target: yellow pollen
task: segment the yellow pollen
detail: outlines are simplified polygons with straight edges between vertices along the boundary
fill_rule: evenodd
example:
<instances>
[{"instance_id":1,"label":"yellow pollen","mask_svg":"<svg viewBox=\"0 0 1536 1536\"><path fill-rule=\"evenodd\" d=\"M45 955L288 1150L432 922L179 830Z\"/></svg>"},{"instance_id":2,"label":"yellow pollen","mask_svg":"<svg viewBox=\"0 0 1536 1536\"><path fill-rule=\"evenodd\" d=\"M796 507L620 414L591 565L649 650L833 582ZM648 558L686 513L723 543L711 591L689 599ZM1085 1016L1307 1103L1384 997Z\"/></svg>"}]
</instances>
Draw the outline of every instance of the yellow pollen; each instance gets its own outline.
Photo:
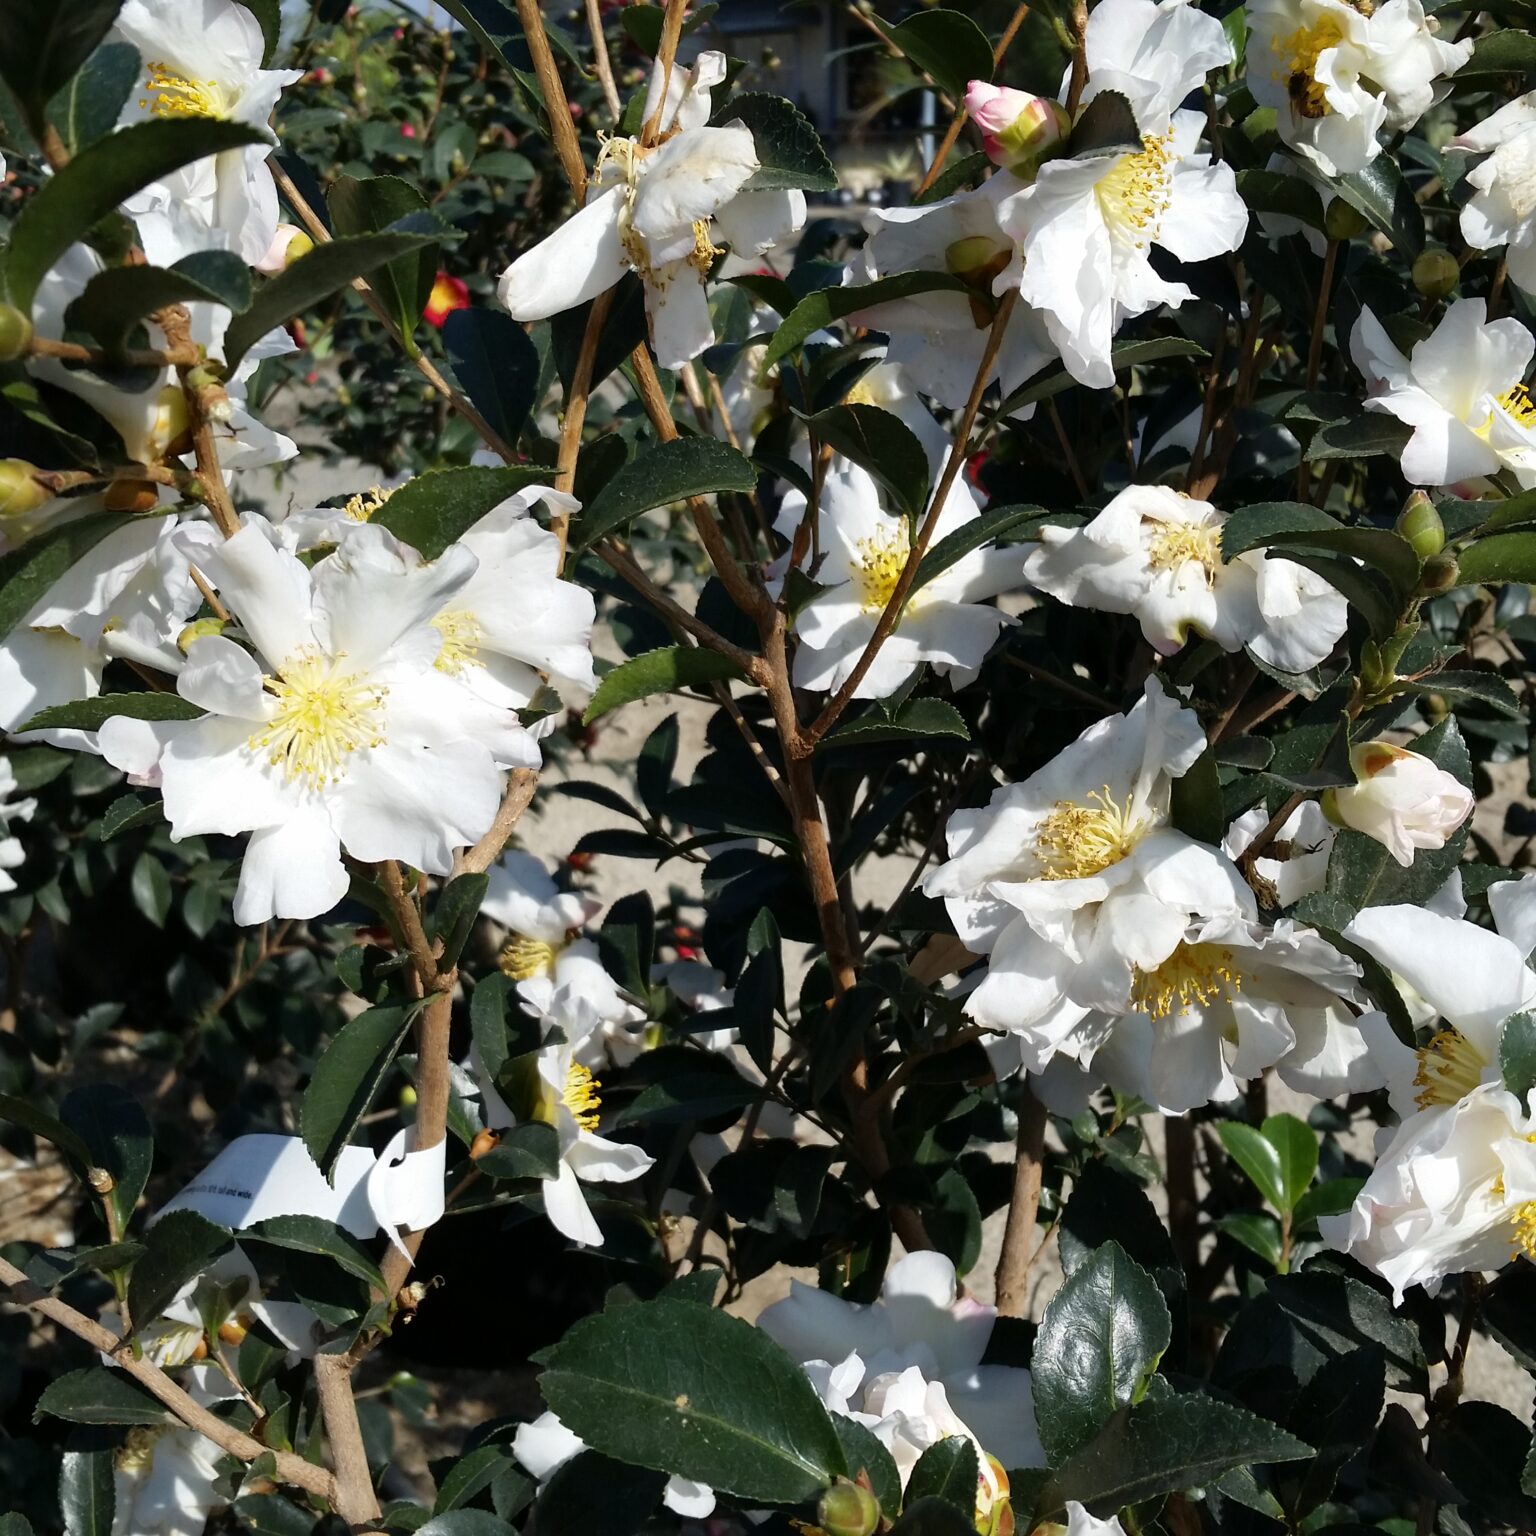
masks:
<instances>
[{"instance_id":1,"label":"yellow pollen","mask_svg":"<svg viewBox=\"0 0 1536 1536\"><path fill-rule=\"evenodd\" d=\"M265 753L270 766L283 768L285 780L304 779L314 789L336 781L345 773L349 756L359 748L383 746L383 707L388 689L369 682L363 675L343 670L344 656L329 657L302 650L285 663L276 677L267 678L264 685L277 702L277 711L266 725L247 740L249 749Z\"/></svg>"},{"instance_id":2,"label":"yellow pollen","mask_svg":"<svg viewBox=\"0 0 1536 1536\"><path fill-rule=\"evenodd\" d=\"M599 1095L600 1082L587 1067L573 1062L569 1068L562 1098L565 1105L572 1113L579 1128L590 1132L596 1129L600 1120L601 1099Z\"/></svg>"},{"instance_id":3,"label":"yellow pollen","mask_svg":"<svg viewBox=\"0 0 1536 1536\"><path fill-rule=\"evenodd\" d=\"M163 1427L137 1426L129 1430L124 1443L115 1451L114 1462L117 1469L125 1474L134 1475L147 1470L153 1461L155 1443L166 1431Z\"/></svg>"},{"instance_id":4,"label":"yellow pollen","mask_svg":"<svg viewBox=\"0 0 1536 1536\"><path fill-rule=\"evenodd\" d=\"M375 515L394 494L396 488L383 488L376 486L354 495L344 504L343 510L346 517L354 521L367 522Z\"/></svg>"},{"instance_id":5,"label":"yellow pollen","mask_svg":"<svg viewBox=\"0 0 1536 1536\"><path fill-rule=\"evenodd\" d=\"M898 521L895 526L857 542L859 565L854 577L866 610L879 613L884 610L892 596L907 562L910 550L910 536L906 521Z\"/></svg>"},{"instance_id":6,"label":"yellow pollen","mask_svg":"<svg viewBox=\"0 0 1536 1536\"><path fill-rule=\"evenodd\" d=\"M1500 396L1498 402L1521 426L1529 428L1536 424L1536 403L1532 400L1528 387L1522 383L1514 386Z\"/></svg>"},{"instance_id":7,"label":"yellow pollen","mask_svg":"<svg viewBox=\"0 0 1536 1536\"><path fill-rule=\"evenodd\" d=\"M1132 819L1129 799L1122 805L1105 785L1085 797L1090 804L1059 800L1037 828L1032 851L1043 868L1037 878L1048 880L1089 878L1129 855L1148 829L1144 823Z\"/></svg>"},{"instance_id":8,"label":"yellow pollen","mask_svg":"<svg viewBox=\"0 0 1536 1536\"><path fill-rule=\"evenodd\" d=\"M519 982L550 974L554 967L561 946L519 934L513 934L502 948L498 960L499 969L512 980Z\"/></svg>"},{"instance_id":9,"label":"yellow pollen","mask_svg":"<svg viewBox=\"0 0 1536 1536\"><path fill-rule=\"evenodd\" d=\"M1162 523L1151 537L1148 547L1148 560L1154 571L1174 570L1190 562L1202 565L1207 585L1211 584L1215 572L1223 563L1221 552L1221 528L1215 524L1170 523Z\"/></svg>"},{"instance_id":10,"label":"yellow pollen","mask_svg":"<svg viewBox=\"0 0 1536 1536\"><path fill-rule=\"evenodd\" d=\"M713 246L710 236L708 219L701 219L693 222L694 248L686 259L698 273L701 281L707 277L717 257L724 254L723 249Z\"/></svg>"},{"instance_id":11,"label":"yellow pollen","mask_svg":"<svg viewBox=\"0 0 1536 1536\"><path fill-rule=\"evenodd\" d=\"M230 117L231 103L225 88L216 80L196 81L175 72L174 67L163 61L152 61L147 64L146 90L149 96L139 99L139 107L157 118L226 118Z\"/></svg>"},{"instance_id":12,"label":"yellow pollen","mask_svg":"<svg viewBox=\"0 0 1536 1536\"><path fill-rule=\"evenodd\" d=\"M431 622L442 638L442 646L434 664L437 669L449 675L456 675L477 662L483 629L475 615L467 610L450 610L438 615Z\"/></svg>"},{"instance_id":13,"label":"yellow pollen","mask_svg":"<svg viewBox=\"0 0 1536 1536\"><path fill-rule=\"evenodd\" d=\"M1335 16L1325 15L1308 27L1301 27L1287 37L1274 36L1272 42L1275 52L1288 60L1285 68L1273 71L1273 78L1285 80L1288 96L1297 113L1305 118L1316 119L1326 116L1331 110L1326 98L1324 87L1315 79L1319 55L1343 42L1345 33Z\"/></svg>"},{"instance_id":14,"label":"yellow pollen","mask_svg":"<svg viewBox=\"0 0 1536 1536\"><path fill-rule=\"evenodd\" d=\"M1513 1246L1510 1258L1518 1257L1522 1254L1536 1262L1536 1201L1525 1201L1516 1208L1511 1218Z\"/></svg>"},{"instance_id":15,"label":"yellow pollen","mask_svg":"<svg viewBox=\"0 0 1536 1536\"><path fill-rule=\"evenodd\" d=\"M875 398L866 378L862 378L849 389L844 398L844 404L859 404L876 406L880 403Z\"/></svg>"},{"instance_id":16,"label":"yellow pollen","mask_svg":"<svg viewBox=\"0 0 1536 1536\"><path fill-rule=\"evenodd\" d=\"M1196 1007L1203 1008L1222 998L1230 998L1242 990L1243 973L1234 966L1232 951L1218 944L1182 944L1154 971L1135 970L1131 994L1132 1009L1155 1020L1186 1016Z\"/></svg>"},{"instance_id":17,"label":"yellow pollen","mask_svg":"<svg viewBox=\"0 0 1536 1536\"><path fill-rule=\"evenodd\" d=\"M1433 1036L1427 1045L1417 1051L1418 1064L1414 1083L1420 1090L1415 1100L1419 1108L1454 1105L1479 1085L1487 1061L1465 1036L1449 1026Z\"/></svg>"},{"instance_id":18,"label":"yellow pollen","mask_svg":"<svg viewBox=\"0 0 1536 1536\"><path fill-rule=\"evenodd\" d=\"M1172 169L1169 156L1174 132L1171 128L1165 135L1144 137L1142 151L1121 156L1109 173L1100 180L1095 188L1102 216L1114 235L1126 241L1139 250L1156 238L1171 197Z\"/></svg>"}]
</instances>

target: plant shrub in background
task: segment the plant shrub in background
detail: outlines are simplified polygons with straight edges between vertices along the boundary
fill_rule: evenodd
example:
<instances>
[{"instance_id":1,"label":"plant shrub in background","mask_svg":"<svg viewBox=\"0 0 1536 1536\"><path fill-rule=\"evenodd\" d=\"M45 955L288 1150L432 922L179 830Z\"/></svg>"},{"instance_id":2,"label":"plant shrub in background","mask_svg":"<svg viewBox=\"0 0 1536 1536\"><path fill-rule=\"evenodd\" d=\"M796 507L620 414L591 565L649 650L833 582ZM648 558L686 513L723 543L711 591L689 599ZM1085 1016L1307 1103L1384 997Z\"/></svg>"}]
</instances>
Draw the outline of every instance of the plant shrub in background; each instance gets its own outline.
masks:
<instances>
[{"instance_id":1,"label":"plant shrub in background","mask_svg":"<svg viewBox=\"0 0 1536 1536\"><path fill-rule=\"evenodd\" d=\"M1536 509L1534 43L1521 5L1425 10L1419 0L850 7L847 25L883 89L939 107L920 183L854 215L816 128L757 62L721 50L713 6L444 0L453 26L320 0L0 0L5 170L0 298L0 950L0 1301L0 1536L790 1532L1475 1532L1536 1527L1527 1371L1536 1370L1536 875L1529 872ZM559 794L624 823L539 848L523 813ZM658 723L609 754L603 736L665 697Z\"/></svg>"}]
</instances>

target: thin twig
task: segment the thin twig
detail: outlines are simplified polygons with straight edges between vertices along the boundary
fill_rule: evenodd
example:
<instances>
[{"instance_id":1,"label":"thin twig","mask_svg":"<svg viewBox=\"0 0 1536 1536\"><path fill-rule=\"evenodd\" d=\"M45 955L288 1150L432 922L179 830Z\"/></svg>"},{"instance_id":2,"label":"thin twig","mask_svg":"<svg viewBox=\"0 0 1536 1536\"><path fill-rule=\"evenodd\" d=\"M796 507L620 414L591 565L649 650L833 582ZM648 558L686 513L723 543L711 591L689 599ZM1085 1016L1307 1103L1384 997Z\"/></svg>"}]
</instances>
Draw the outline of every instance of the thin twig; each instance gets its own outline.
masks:
<instances>
[{"instance_id":1,"label":"thin twig","mask_svg":"<svg viewBox=\"0 0 1536 1536\"><path fill-rule=\"evenodd\" d=\"M687 0L668 0L655 65L655 77L660 83L659 99L655 107L645 122L641 136L641 145L648 146L656 142L665 108L670 77L682 31L687 4Z\"/></svg>"},{"instance_id":2,"label":"thin twig","mask_svg":"<svg viewBox=\"0 0 1536 1536\"><path fill-rule=\"evenodd\" d=\"M585 11L593 49L595 68L611 118L617 123L622 114L622 105L614 78L601 16L599 0L585 0Z\"/></svg>"},{"instance_id":3,"label":"thin twig","mask_svg":"<svg viewBox=\"0 0 1536 1536\"><path fill-rule=\"evenodd\" d=\"M1035 1236L1042 1181L1044 1142L1047 1119L1046 1108L1034 1095L1025 1076L1019 1108L1013 1186L995 1278L995 1300L1000 1315L1024 1318L1028 1312L1028 1279L1036 1251Z\"/></svg>"},{"instance_id":4,"label":"thin twig","mask_svg":"<svg viewBox=\"0 0 1536 1536\"><path fill-rule=\"evenodd\" d=\"M542 13L536 0L515 0L519 20L544 102L552 141L577 205L584 203L586 191L586 171L577 133L569 109L567 99L546 33Z\"/></svg>"}]
</instances>

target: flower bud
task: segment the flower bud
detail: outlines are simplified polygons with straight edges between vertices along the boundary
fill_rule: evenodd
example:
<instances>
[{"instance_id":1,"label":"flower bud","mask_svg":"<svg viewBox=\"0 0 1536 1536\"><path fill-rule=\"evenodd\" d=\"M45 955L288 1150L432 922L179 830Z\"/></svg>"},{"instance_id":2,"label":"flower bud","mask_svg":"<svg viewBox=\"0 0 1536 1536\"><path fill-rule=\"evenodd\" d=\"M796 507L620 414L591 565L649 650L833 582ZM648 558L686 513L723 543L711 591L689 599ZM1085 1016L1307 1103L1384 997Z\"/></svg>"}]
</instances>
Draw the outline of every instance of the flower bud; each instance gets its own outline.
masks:
<instances>
[{"instance_id":1,"label":"flower bud","mask_svg":"<svg viewBox=\"0 0 1536 1536\"><path fill-rule=\"evenodd\" d=\"M218 1330L218 1339L226 1345L237 1346L245 1339L248 1330L245 1325L236 1319L231 1319L222 1324Z\"/></svg>"},{"instance_id":2,"label":"flower bud","mask_svg":"<svg viewBox=\"0 0 1536 1536\"><path fill-rule=\"evenodd\" d=\"M1455 257L1443 247L1432 246L1425 248L1413 262L1411 272L1414 287L1421 296L1432 299L1443 299L1457 287L1460 276L1460 267Z\"/></svg>"},{"instance_id":3,"label":"flower bud","mask_svg":"<svg viewBox=\"0 0 1536 1536\"><path fill-rule=\"evenodd\" d=\"M469 1151L470 1160L478 1160L499 1145L501 1138L500 1133L487 1129L480 1129L473 1138Z\"/></svg>"},{"instance_id":4,"label":"flower bud","mask_svg":"<svg viewBox=\"0 0 1536 1536\"><path fill-rule=\"evenodd\" d=\"M1416 849L1440 849L1471 813L1475 800L1470 790L1428 758L1380 739L1352 746L1349 758L1357 783L1332 790L1323 807L1326 816L1381 843L1401 866L1411 866Z\"/></svg>"},{"instance_id":5,"label":"flower bud","mask_svg":"<svg viewBox=\"0 0 1536 1536\"><path fill-rule=\"evenodd\" d=\"M965 101L967 113L981 130L985 152L994 164L1026 177L1063 142L1071 124L1064 109L1053 100L1006 87L997 87L978 79L969 83Z\"/></svg>"},{"instance_id":6,"label":"flower bud","mask_svg":"<svg viewBox=\"0 0 1536 1536\"><path fill-rule=\"evenodd\" d=\"M202 638L222 635L226 627L225 621L213 616L191 622L183 628L177 637L177 647L185 655L194 641Z\"/></svg>"},{"instance_id":7,"label":"flower bud","mask_svg":"<svg viewBox=\"0 0 1536 1536\"><path fill-rule=\"evenodd\" d=\"M1395 524L1395 531L1411 545L1423 561L1441 553L1445 542L1445 531L1443 523L1431 499L1421 490L1415 490L1408 498Z\"/></svg>"},{"instance_id":8,"label":"flower bud","mask_svg":"<svg viewBox=\"0 0 1536 1536\"><path fill-rule=\"evenodd\" d=\"M93 1192L103 1196L112 1192L115 1188L115 1179L106 1169L94 1166L87 1170L86 1179Z\"/></svg>"},{"instance_id":9,"label":"flower bud","mask_svg":"<svg viewBox=\"0 0 1536 1536\"><path fill-rule=\"evenodd\" d=\"M817 1523L827 1536L871 1536L878 1528L881 1518L880 1504L869 1490L855 1483L840 1479L822 1495L818 1508Z\"/></svg>"},{"instance_id":10,"label":"flower bud","mask_svg":"<svg viewBox=\"0 0 1536 1536\"><path fill-rule=\"evenodd\" d=\"M1421 570L1418 592L1423 595L1431 596L1447 591L1459 584L1460 579L1458 565L1454 556L1444 551L1426 560Z\"/></svg>"},{"instance_id":11,"label":"flower bud","mask_svg":"<svg viewBox=\"0 0 1536 1536\"><path fill-rule=\"evenodd\" d=\"M19 517L36 510L50 499L47 490L34 478L37 472L35 466L21 459L7 458L0 461L0 517Z\"/></svg>"},{"instance_id":12,"label":"flower bud","mask_svg":"<svg viewBox=\"0 0 1536 1536\"><path fill-rule=\"evenodd\" d=\"M1328 206L1324 218L1324 233L1330 241L1342 241L1358 237L1367 229L1369 223L1361 213L1341 197L1336 197Z\"/></svg>"},{"instance_id":13,"label":"flower bud","mask_svg":"<svg viewBox=\"0 0 1536 1536\"><path fill-rule=\"evenodd\" d=\"M206 1337L199 1337L189 1357L191 1362L199 1362L207 1359L210 1351Z\"/></svg>"},{"instance_id":14,"label":"flower bud","mask_svg":"<svg viewBox=\"0 0 1536 1536\"><path fill-rule=\"evenodd\" d=\"M33 326L28 316L13 306L0 304L0 362L9 362L18 359L27 351L33 337Z\"/></svg>"},{"instance_id":15,"label":"flower bud","mask_svg":"<svg viewBox=\"0 0 1536 1536\"><path fill-rule=\"evenodd\" d=\"M974 322L979 329L990 325L993 315L993 282L1007 267L1013 255L1010 247L987 235L974 235L951 243L945 250L946 268L972 291L969 300Z\"/></svg>"},{"instance_id":16,"label":"flower bud","mask_svg":"<svg viewBox=\"0 0 1536 1536\"><path fill-rule=\"evenodd\" d=\"M254 268L268 277L280 274L293 262L299 259L313 249L314 243L311 237L296 225L280 222L267 251Z\"/></svg>"},{"instance_id":17,"label":"flower bud","mask_svg":"<svg viewBox=\"0 0 1536 1536\"><path fill-rule=\"evenodd\" d=\"M159 490L154 482L129 478L118 478L109 482L103 494L103 502L106 510L116 512L144 513L155 510L159 504Z\"/></svg>"}]
</instances>

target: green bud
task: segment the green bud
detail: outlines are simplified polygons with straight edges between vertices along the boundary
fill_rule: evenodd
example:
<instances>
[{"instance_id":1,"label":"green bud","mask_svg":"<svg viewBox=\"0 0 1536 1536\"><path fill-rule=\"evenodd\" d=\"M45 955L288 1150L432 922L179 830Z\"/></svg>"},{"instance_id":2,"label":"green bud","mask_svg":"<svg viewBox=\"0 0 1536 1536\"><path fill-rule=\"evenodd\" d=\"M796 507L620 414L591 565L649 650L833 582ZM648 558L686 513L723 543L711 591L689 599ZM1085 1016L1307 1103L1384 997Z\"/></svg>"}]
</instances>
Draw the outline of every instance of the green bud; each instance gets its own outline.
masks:
<instances>
[{"instance_id":1,"label":"green bud","mask_svg":"<svg viewBox=\"0 0 1536 1536\"><path fill-rule=\"evenodd\" d=\"M1334 241L1343 241L1355 238L1364 233L1368 226L1368 221L1359 211L1340 197L1336 197L1328 206L1324 219L1324 231L1328 239Z\"/></svg>"},{"instance_id":2,"label":"green bud","mask_svg":"<svg viewBox=\"0 0 1536 1536\"><path fill-rule=\"evenodd\" d=\"M1415 289L1423 298L1442 299L1454 290L1460 279L1460 267L1455 257L1443 247L1431 246L1424 249L1413 262L1411 273Z\"/></svg>"},{"instance_id":3,"label":"green bud","mask_svg":"<svg viewBox=\"0 0 1536 1536\"><path fill-rule=\"evenodd\" d=\"M295 262L311 252L314 248L314 241L306 232L298 231L290 239L285 252L285 265L291 265Z\"/></svg>"},{"instance_id":4,"label":"green bud","mask_svg":"<svg viewBox=\"0 0 1536 1536\"><path fill-rule=\"evenodd\" d=\"M10 305L0 305L0 362L14 361L25 354L31 342L33 334L32 323L26 314Z\"/></svg>"},{"instance_id":5,"label":"green bud","mask_svg":"<svg viewBox=\"0 0 1536 1536\"><path fill-rule=\"evenodd\" d=\"M185 626L177 637L177 647L183 654L187 653L192 643L200 638L218 636L224 633L226 626L225 621L214 616L210 616L192 622Z\"/></svg>"},{"instance_id":6,"label":"green bud","mask_svg":"<svg viewBox=\"0 0 1536 1536\"><path fill-rule=\"evenodd\" d=\"M1427 494L1421 490L1415 490L1409 497L1395 524L1396 532L1410 544L1423 561L1441 553L1445 543L1445 531L1441 518Z\"/></svg>"},{"instance_id":7,"label":"green bud","mask_svg":"<svg viewBox=\"0 0 1536 1536\"><path fill-rule=\"evenodd\" d=\"M35 478L37 471L35 466L21 459L7 458L0 461L0 517L22 516L36 510L50 499L49 494Z\"/></svg>"},{"instance_id":8,"label":"green bud","mask_svg":"<svg viewBox=\"0 0 1536 1536\"><path fill-rule=\"evenodd\" d=\"M1426 560L1422 568L1418 590L1423 595L1434 595L1449 590L1458 584L1459 574L1457 563L1453 555L1441 552Z\"/></svg>"},{"instance_id":9,"label":"green bud","mask_svg":"<svg viewBox=\"0 0 1536 1536\"><path fill-rule=\"evenodd\" d=\"M878 1502L869 1490L855 1483L840 1479L823 1494L818 1506L817 1523L827 1536L872 1536L880 1524L881 1512Z\"/></svg>"},{"instance_id":10,"label":"green bud","mask_svg":"<svg viewBox=\"0 0 1536 1536\"><path fill-rule=\"evenodd\" d=\"M1331 787L1324 791L1318 802L1327 822L1336 827L1343 827L1348 826L1338 812L1336 788Z\"/></svg>"}]
</instances>

